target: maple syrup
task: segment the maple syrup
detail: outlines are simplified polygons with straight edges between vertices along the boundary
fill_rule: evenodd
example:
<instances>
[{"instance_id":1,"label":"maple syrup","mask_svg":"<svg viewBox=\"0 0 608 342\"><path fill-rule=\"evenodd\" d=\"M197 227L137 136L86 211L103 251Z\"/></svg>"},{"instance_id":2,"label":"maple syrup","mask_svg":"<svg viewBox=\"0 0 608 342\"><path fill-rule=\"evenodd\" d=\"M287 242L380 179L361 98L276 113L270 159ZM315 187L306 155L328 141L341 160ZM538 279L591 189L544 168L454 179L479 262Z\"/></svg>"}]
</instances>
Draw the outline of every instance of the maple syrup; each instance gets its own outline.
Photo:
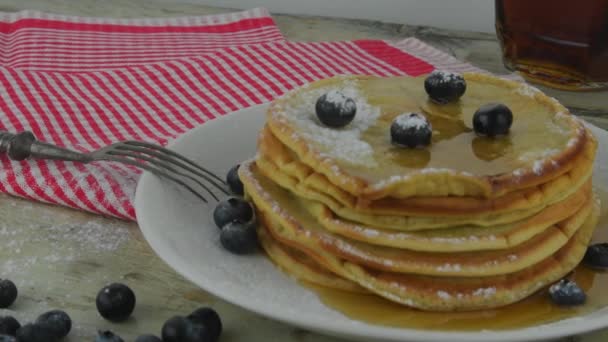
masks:
<instances>
[{"instance_id":1,"label":"maple syrup","mask_svg":"<svg viewBox=\"0 0 608 342\"><path fill-rule=\"evenodd\" d=\"M564 319L587 314L608 306L608 273L594 270L580 264L568 277L573 280L587 293L587 303L581 306L568 308L558 306L552 303L545 289L519 302L501 308L463 312L430 312L408 308L375 295L342 291L302 282L303 285L315 292L323 303L353 319L376 325L415 329L427 329L451 331L501 330L526 327L553 322ZM608 191L595 189L602 202L602 210L600 214L600 220L591 243L608 242Z\"/></svg>"},{"instance_id":2,"label":"maple syrup","mask_svg":"<svg viewBox=\"0 0 608 342\"><path fill-rule=\"evenodd\" d=\"M496 31L502 46L504 61L507 68L518 71L530 81L571 90L608 87L608 0L585 0L581 1L561 0L495 0L496 18Z\"/></svg>"}]
</instances>

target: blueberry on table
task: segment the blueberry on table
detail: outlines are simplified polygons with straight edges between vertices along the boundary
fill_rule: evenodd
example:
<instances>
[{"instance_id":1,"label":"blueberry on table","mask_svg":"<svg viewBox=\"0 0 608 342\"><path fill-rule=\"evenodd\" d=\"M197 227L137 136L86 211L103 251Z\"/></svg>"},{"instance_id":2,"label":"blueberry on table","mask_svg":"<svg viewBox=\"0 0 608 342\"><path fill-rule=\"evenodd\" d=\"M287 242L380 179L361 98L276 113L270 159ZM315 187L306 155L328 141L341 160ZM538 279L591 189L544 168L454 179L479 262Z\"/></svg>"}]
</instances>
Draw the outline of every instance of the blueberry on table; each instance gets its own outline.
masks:
<instances>
[{"instance_id":1,"label":"blueberry on table","mask_svg":"<svg viewBox=\"0 0 608 342\"><path fill-rule=\"evenodd\" d=\"M432 101L440 104L444 104L458 100L466 91L466 82L462 75L450 72L435 70L425 79L424 86L426 91Z\"/></svg>"},{"instance_id":2,"label":"blueberry on table","mask_svg":"<svg viewBox=\"0 0 608 342\"><path fill-rule=\"evenodd\" d=\"M0 334L4 335L8 335L15 336L17 331L21 326L19 322L14 317L10 316L0 316Z\"/></svg>"},{"instance_id":3,"label":"blueberry on table","mask_svg":"<svg viewBox=\"0 0 608 342\"><path fill-rule=\"evenodd\" d=\"M206 326L188 320L188 324L185 327L183 338L182 342L212 342L214 341L211 336Z\"/></svg>"},{"instance_id":4,"label":"blueberry on table","mask_svg":"<svg viewBox=\"0 0 608 342\"><path fill-rule=\"evenodd\" d=\"M510 109L506 105L498 103L490 103L480 107L475 113L473 117L473 127L475 132L480 135L485 136L493 137L495 136L508 134L513 121L513 115Z\"/></svg>"},{"instance_id":5,"label":"blueberry on table","mask_svg":"<svg viewBox=\"0 0 608 342\"><path fill-rule=\"evenodd\" d=\"M135 308L136 300L134 292L126 285L118 283L113 283L101 289L97 295L96 302L97 309L101 316L110 321L117 322L126 320L131 314Z\"/></svg>"},{"instance_id":6,"label":"blueberry on table","mask_svg":"<svg viewBox=\"0 0 608 342\"><path fill-rule=\"evenodd\" d=\"M12 305L16 300L18 295L18 291L16 286L11 280L5 279L0 279L0 308L6 308Z\"/></svg>"},{"instance_id":7,"label":"blueberry on table","mask_svg":"<svg viewBox=\"0 0 608 342\"><path fill-rule=\"evenodd\" d=\"M258 243L256 228L253 224L239 221L232 221L223 227L220 236L220 242L225 249L235 254L248 254L253 252L257 249Z\"/></svg>"},{"instance_id":8,"label":"blueberry on table","mask_svg":"<svg viewBox=\"0 0 608 342\"><path fill-rule=\"evenodd\" d=\"M240 165L236 165L231 168L227 174L226 181L230 189L234 194L239 195L243 195L244 193L244 186L240 179L238 175L238 172Z\"/></svg>"},{"instance_id":9,"label":"blueberry on table","mask_svg":"<svg viewBox=\"0 0 608 342\"><path fill-rule=\"evenodd\" d=\"M396 117L392 123L390 129L391 140L394 145L412 148L429 146L431 142L432 132L432 126L424 116L416 113L405 113Z\"/></svg>"},{"instance_id":10,"label":"blueberry on table","mask_svg":"<svg viewBox=\"0 0 608 342\"><path fill-rule=\"evenodd\" d=\"M154 335L148 334L144 335L140 335L140 336L136 338L135 342L163 342L160 338Z\"/></svg>"},{"instance_id":11,"label":"blueberry on table","mask_svg":"<svg viewBox=\"0 0 608 342\"><path fill-rule=\"evenodd\" d=\"M554 303L560 306L574 306L584 304L586 300L586 295L582 289L573 281L567 279L563 279L558 282L552 285L549 289L549 293L551 298Z\"/></svg>"},{"instance_id":12,"label":"blueberry on table","mask_svg":"<svg viewBox=\"0 0 608 342\"><path fill-rule=\"evenodd\" d=\"M162 328L161 335L163 342L179 342L183 341L187 327L190 323L189 320L182 316L174 316L167 320L164 324Z\"/></svg>"},{"instance_id":13,"label":"blueberry on table","mask_svg":"<svg viewBox=\"0 0 608 342\"><path fill-rule=\"evenodd\" d=\"M95 339L95 342L125 342L122 338L115 334L111 331L98 331L98 333Z\"/></svg>"},{"instance_id":14,"label":"blueberry on table","mask_svg":"<svg viewBox=\"0 0 608 342\"><path fill-rule=\"evenodd\" d=\"M251 204L243 199L236 197L232 197L219 203L216 207L213 213L213 219L218 228L222 228L229 223L237 220L248 223L252 221L254 217L254 210Z\"/></svg>"},{"instance_id":15,"label":"blueberry on table","mask_svg":"<svg viewBox=\"0 0 608 342\"><path fill-rule=\"evenodd\" d=\"M186 317L191 321L205 326L209 332L209 334L213 341L217 341L222 332L222 323L219 315L214 309L207 307L202 307L192 312L192 313Z\"/></svg>"},{"instance_id":16,"label":"blueberry on table","mask_svg":"<svg viewBox=\"0 0 608 342\"><path fill-rule=\"evenodd\" d=\"M18 342L16 338L17 337L11 336L13 335L8 335L0 334L0 342Z\"/></svg>"},{"instance_id":17,"label":"blueberry on table","mask_svg":"<svg viewBox=\"0 0 608 342\"><path fill-rule=\"evenodd\" d=\"M584 256L583 261L584 264L592 268L605 270L608 269L608 243L600 243L589 246Z\"/></svg>"},{"instance_id":18,"label":"blueberry on table","mask_svg":"<svg viewBox=\"0 0 608 342\"><path fill-rule=\"evenodd\" d=\"M17 330L16 337L19 342L54 342L60 340L54 334L52 330L48 326L39 324L34 324L30 323L23 326Z\"/></svg>"},{"instance_id":19,"label":"blueberry on table","mask_svg":"<svg viewBox=\"0 0 608 342\"><path fill-rule=\"evenodd\" d=\"M35 323L40 325L44 325L48 327L56 338L60 339L68 335L71 330L72 325L72 321L70 317L66 312L59 310L54 310L44 313L38 317Z\"/></svg>"},{"instance_id":20,"label":"blueberry on table","mask_svg":"<svg viewBox=\"0 0 608 342\"><path fill-rule=\"evenodd\" d=\"M334 128L338 128L346 126L354 119L357 109L355 101L351 98L347 97L339 91L335 90L332 90L318 98L315 107L317 118L326 126Z\"/></svg>"}]
</instances>

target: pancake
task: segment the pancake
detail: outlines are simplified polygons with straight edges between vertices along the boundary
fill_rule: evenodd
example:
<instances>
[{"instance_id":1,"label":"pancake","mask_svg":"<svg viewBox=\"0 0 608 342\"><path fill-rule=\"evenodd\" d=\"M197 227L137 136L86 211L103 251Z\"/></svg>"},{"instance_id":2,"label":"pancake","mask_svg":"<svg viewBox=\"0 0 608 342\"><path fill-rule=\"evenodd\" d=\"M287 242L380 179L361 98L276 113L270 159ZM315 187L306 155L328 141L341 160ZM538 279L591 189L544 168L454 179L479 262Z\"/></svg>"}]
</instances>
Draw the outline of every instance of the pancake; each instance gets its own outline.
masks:
<instances>
[{"instance_id":1,"label":"pancake","mask_svg":"<svg viewBox=\"0 0 608 342\"><path fill-rule=\"evenodd\" d=\"M439 277L394 273L370 269L337 257L313 246L303 245L300 241L287 239L282 235L273 235L273 232L281 231L280 225L262 211L260 217L262 225L259 229L265 229L276 241L306 253L320 265L336 274L357 284L382 297L409 307L432 311L467 311L499 307L514 303L532 294L564 277L578 265L583 257L599 217L599 201L594 200L593 210L582 226L566 244L554 254L538 263L521 271L505 275L485 277Z\"/></svg>"},{"instance_id":2,"label":"pancake","mask_svg":"<svg viewBox=\"0 0 608 342\"><path fill-rule=\"evenodd\" d=\"M383 229L403 231L416 231L430 229L438 229L462 225L492 226L519 221L538 213L550 205L566 199L583 186L590 178L592 163L586 163L579 165L569 173L561 176L545 185L539 186L537 190L523 190L518 194L511 194L510 199L514 201L508 205L506 198L496 199L507 206L511 206L512 211L499 210L488 204L479 203L487 208L486 212L473 213L466 211L460 215L451 210L446 214L437 212L433 214L428 213L424 216L415 210L410 210L406 202L416 202L415 198L399 201L404 202L398 205L383 201L384 207L377 205L368 206L367 208L348 206L348 201L340 202L334 197L308 186L312 181L306 184L298 182L296 178L288 177L272 164L267 162L261 155L256 160L256 165L263 174L278 184L300 197L316 201L327 206L337 216L346 220ZM456 203L458 198L436 198L437 203L445 200ZM331 185L326 184L325 189L331 192ZM472 203L479 199L471 199ZM414 215L408 216L412 211ZM463 202L468 199L462 198Z\"/></svg>"},{"instance_id":3,"label":"pancake","mask_svg":"<svg viewBox=\"0 0 608 342\"><path fill-rule=\"evenodd\" d=\"M373 200L387 197L398 198L448 196L463 196L496 198L517 190L533 187L547 182L564 174L574 167L576 157L580 155L590 138L581 121L568 113L567 109L552 99L526 85L481 74L465 74L468 92L456 103L439 107L429 102L423 86L424 77L402 77L344 76L319 81L291 92L272 103L267 116L267 124L273 135L292 151L300 161L322 175L342 190L360 199ZM388 128L393 118L404 112L424 113L434 126L433 141L430 147L424 150L395 148L389 143ZM336 88L357 102L357 114L352 123L341 129L330 129L321 125L315 117L314 104L318 96ZM478 138L472 130L472 115L480 106L498 100L512 109L514 118L510 134L502 139Z\"/></svg>"},{"instance_id":4,"label":"pancake","mask_svg":"<svg viewBox=\"0 0 608 342\"><path fill-rule=\"evenodd\" d=\"M265 181L265 187L279 196L274 196L276 200L287 197L289 202L297 203L305 211L314 216L318 224L330 232L351 239L375 245L421 251L449 252L505 249L514 247L544 231L551 226L570 217L580 210L587 201L591 188L590 181L574 194L563 201L553 204L536 214L517 222L487 227L473 226L456 226L443 229L402 232L382 229L345 220L338 217L325 205L298 197L282 189L278 189L278 185ZM255 179L265 179L257 167L257 163L247 162L242 165L243 172L251 172ZM251 181L246 174L243 178L245 182Z\"/></svg>"},{"instance_id":5,"label":"pancake","mask_svg":"<svg viewBox=\"0 0 608 342\"><path fill-rule=\"evenodd\" d=\"M324 268L307 255L297 250L278 243L267 233L265 229L258 229L258 237L263 249L272 261L287 274L296 279L322 286L339 290L353 292L366 293L369 292L353 282L340 277L329 271Z\"/></svg>"},{"instance_id":6,"label":"pancake","mask_svg":"<svg viewBox=\"0 0 608 342\"><path fill-rule=\"evenodd\" d=\"M575 232L579 229L590 214L593 202L590 195L591 187L587 188L585 205L570 217L549 227L537 235L514 248L494 251L461 252L449 253L423 252L372 245L345 238L325 230L300 202L296 198L261 175L248 165L244 163L241 178L250 197L258 209L276 223L268 226L268 230L274 235L290 240L295 240L304 245L311 246L345 260L374 269L392 272L442 276L474 277L507 274L522 270L548 257L565 245Z\"/></svg>"},{"instance_id":7,"label":"pancake","mask_svg":"<svg viewBox=\"0 0 608 342\"><path fill-rule=\"evenodd\" d=\"M545 183L511 192L500 197L489 199L473 197L416 197L404 199L387 198L374 201L363 201L342 190L327 178L296 159L266 127L259 136L257 162L262 172L276 182L296 193L300 196L319 201L333 208L340 207L351 209L359 214L414 216L431 216L435 217L456 216L477 217L492 213L502 213L537 207L541 208L562 199L584 183L591 176L597 145L595 139L590 137L580 155L575 158L573 167L565 173ZM403 223L395 226L404 227ZM410 224L406 226L414 228Z\"/></svg>"}]
</instances>

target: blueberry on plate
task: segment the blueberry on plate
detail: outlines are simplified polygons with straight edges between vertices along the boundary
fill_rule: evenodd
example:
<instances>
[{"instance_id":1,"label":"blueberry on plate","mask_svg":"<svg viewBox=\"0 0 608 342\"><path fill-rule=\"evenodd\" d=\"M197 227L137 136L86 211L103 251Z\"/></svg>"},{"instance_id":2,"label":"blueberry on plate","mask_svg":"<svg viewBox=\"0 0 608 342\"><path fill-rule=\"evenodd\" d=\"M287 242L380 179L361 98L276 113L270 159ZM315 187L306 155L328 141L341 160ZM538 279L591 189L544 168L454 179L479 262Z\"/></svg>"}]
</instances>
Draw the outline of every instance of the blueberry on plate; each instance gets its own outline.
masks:
<instances>
[{"instance_id":1,"label":"blueberry on plate","mask_svg":"<svg viewBox=\"0 0 608 342\"><path fill-rule=\"evenodd\" d=\"M336 90L332 90L318 98L315 106L316 114L320 122L329 127L338 128L346 126L354 119L357 109L355 101L351 98L345 96L342 92Z\"/></svg>"},{"instance_id":2,"label":"blueberry on plate","mask_svg":"<svg viewBox=\"0 0 608 342\"><path fill-rule=\"evenodd\" d=\"M473 127L475 132L480 135L485 136L493 137L495 136L508 134L509 131L513 122L513 115L510 109L506 105L499 103L490 103L482 106L476 111L473 117Z\"/></svg>"},{"instance_id":3,"label":"blueberry on plate","mask_svg":"<svg viewBox=\"0 0 608 342\"><path fill-rule=\"evenodd\" d=\"M6 279L0 279L0 308L6 308L13 304L17 298L18 292L16 285L10 280Z\"/></svg>"},{"instance_id":4,"label":"blueberry on plate","mask_svg":"<svg viewBox=\"0 0 608 342\"><path fill-rule=\"evenodd\" d=\"M187 317L189 320L198 324L204 325L207 329L212 340L213 341L217 341L222 332L222 323L219 314L213 309L209 307L203 307L194 311L189 315Z\"/></svg>"},{"instance_id":5,"label":"blueberry on plate","mask_svg":"<svg viewBox=\"0 0 608 342\"><path fill-rule=\"evenodd\" d=\"M187 327L190 323L189 320L182 316L174 316L167 320L163 325L161 332L162 342L181 342L184 338L185 332Z\"/></svg>"},{"instance_id":6,"label":"blueberry on plate","mask_svg":"<svg viewBox=\"0 0 608 342\"><path fill-rule=\"evenodd\" d=\"M154 335L150 334L144 334L146 335L141 335L136 338L135 342L163 342L160 338Z\"/></svg>"},{"instance_id":7,"label":"blueberry on plate","mask_svg":"<svg viewBox=\"0 0 608 342\"><path fill-rule=\"evenodd\" d=\"M466 91L466 82L462 75L450 72L435 70L425 79L424 86L426 91L432 101L441 104L445 104L459 99Z\"/></svg>"},{"instance_id":8,"label":"blueberry on plate","mask_svg":"<svg viewBox=\"0 0 608 342\"><path fill-rule=\"evenodd\" d=\"M549 289L549 293L551 298L554 303L560 306L574 306L584 304L586 300L586 295L584 292L575 282L568 279L563 279L558 282L552 285Z\"/></svg>"},{"instance_id":9,"label":"blueberry on plate","mask_svg":"<svg viewBox=\"0 0 608 342\"><path fill-rule=\"evenodd\" d=\"M39 324L34 324L30 323L21 327L17 330L16 337L19 342L52 342L60 340L54 334L52 330L48 326Z\"/></svg>"},{"instance_id":10,"label":"blueberry on plate","mask_svg":"<svg viewBox=\"0 0 608 342\"><path fill-rule=\"evenodd\" d=\"M98 331L98 333L95 339L95 342L124 342L124 340L119 336L115 334L111 331Z\"/></svg>"},{"instance_id":11,"label":"blueberry on plate","mask_svg":"<svg viewBox=\"0 0 608 342\"><path fill-rule=\"evenodd\" d=\"M391 140L394 145L412 148L429 146L431 142L432 132L432 126L424 116L416 113L405 113L396 117L392 123L390 129Z\"/></svg>"},{"instance_id":12,"label":"blueberry on plate","mask_svg":"<svg viewBox=\"0 0 608 342\"><path fill-rule=\"evenodd\" d=\"M229 223L222 228L220 235L220 242L225 249L235 254L248 254L253 252L257 249L258 243L256 228L254 224L246 223L237 220Z\"/></svg>"},{"instance_id":13,"label":"blueberry on plate","mask_svg":"<svg viewBox=\"0 0 608 342\"><path fill-rule=\"evenodd\" d=\"M226 181L230 189L234 194L243 196L244 192L244 187L238 175L238 172L240 165L236 165L231 168L227 174Z\"/></svg>"},{"instance_id":14,"label":"blueberry on plate","mask_svg":"<svg viewBox=\"0 0 608 342\"><path fill-rule=\"evenodd\" d=\"M608 269L608 243L600 243L589 246L584 256L583 261L584 264L592 268L605 270Z\"/></svg>"},{"instance_id":15,"label":"blueberry on plate","mask_svg":"<svg viewBox=\"0 0 608 342\"><path fill-rule=\"evenodd\" d=\"M13 335L8 335L0 334L0 342L18 342L16 338L17 337L11 336Z\"/></svg>"},{"instance_id":16,"label":"blueberry on plate","mask_svg":"<svg viewBox=\"0 0 608 342\"><path fill-rule=\"evenodd\" d=\"M42 314L36 319L35 324L46 325L56 338L60 339L68 335L71 330L72 325L72 321L70 317L66 312L59 310L53 310Z\"/></svg>"},{"instance_id":17,"label":"blueberry on plate","mask_svg":"<svg viewBox=\"0 0 608 342\"><path fill-rule=\"evenodd\" d=\"M10 316L0 316L0 334L7 335L15 336L17 331L21 326L19 322L14 317Z\"/></svg>"},{"instance_id":18,"label":"blueberry on plate","mask_svg":"<svg viewBox=\"0 0 608 342\"><path fill-rule=\"evenodd\" d=\"M118 283L113 283L101 289L96 298L96 307L101 316L110 321L117 322L124 321L130 316L134 309L136 304L136 298L134 292L126 285Z\"/></svg>"},{"instance_id":19,"label":"blueberry on plate","mask_svg":"<svg viewBox=\"0 0 608 342\"><path fill-rule=\"evenodd\" d=\"M237 220L248 223L253 221L254 215L254 210L252 205L245 200L237 197L232 197L219 203L216 207L213 213L213 219L218 228L222 228L230 222Z\"/></svg>"}]
</instances>

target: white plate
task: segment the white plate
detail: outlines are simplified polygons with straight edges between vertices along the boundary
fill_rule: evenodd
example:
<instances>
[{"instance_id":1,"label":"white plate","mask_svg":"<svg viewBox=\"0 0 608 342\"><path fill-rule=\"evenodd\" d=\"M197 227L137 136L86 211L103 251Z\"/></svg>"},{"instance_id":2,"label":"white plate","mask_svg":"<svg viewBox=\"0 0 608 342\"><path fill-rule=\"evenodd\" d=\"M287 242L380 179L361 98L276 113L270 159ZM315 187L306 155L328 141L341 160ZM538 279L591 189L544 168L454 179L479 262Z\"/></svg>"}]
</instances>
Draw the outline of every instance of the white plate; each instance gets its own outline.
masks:
<instances>
[{"instance_id":1,"label":"white plate","mask_svg":"<svg viewBox=\"0 0 608 342\"><path fill-rule=\"evenodd\" d=\"M300 286L293 280L277 269L262 254L251 256L237 256L224 251L219 243L218 231L211 218L214 204L206 205L187 192L146 172L141 178L136 192L135 207L139 224L147 241L159 256L179 273L207 291L229 302L270 318L307 329L332 335L363 340L375 339L386 341L460 341L465 342L520 341L546 339L582 333L608 326L608 307L588 315L546 325L508 331L461 333L393 328L371 325L350 319L322 304L314 293ZM222 176L234 165L255 155L257 134L264 122L264 112L268 105L261 105L227 115L200 126L185 134L170 145L172 149L189 157ZM606 150L601 146L608 146L608 132L592 127L600 142L599 160L596 164L595 184L608 191L608 173L605 166L601 171L599 165L606 165Z\"/></svg>"}]
</instances>

